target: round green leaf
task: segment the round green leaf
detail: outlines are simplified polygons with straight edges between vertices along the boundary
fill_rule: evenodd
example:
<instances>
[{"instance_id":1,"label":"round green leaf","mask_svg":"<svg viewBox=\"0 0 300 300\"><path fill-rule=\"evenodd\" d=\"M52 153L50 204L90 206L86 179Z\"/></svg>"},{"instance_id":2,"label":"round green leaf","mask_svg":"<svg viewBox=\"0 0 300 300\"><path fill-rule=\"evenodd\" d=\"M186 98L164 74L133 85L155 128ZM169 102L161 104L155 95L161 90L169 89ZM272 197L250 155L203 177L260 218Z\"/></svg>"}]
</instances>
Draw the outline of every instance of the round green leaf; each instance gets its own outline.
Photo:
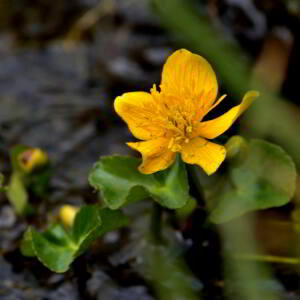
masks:
<instances>
[{"instance_id":1,"label":"round green leaf","mask_svg":"<svg viewBox=\"0 0 300 300\"><path fill-rule=\"evenodd\" d=\"M292 160L281 147L262 140L252 139L248 144L247 156L237 164L232 164L226 177L221 179L223 183L219 188L217 193L211 193L213 199L207 199L213 201L216 206L212 211L210 218L213 222L218 223L226 222L247 212L262 209L280 206L288 203L294 194L296 181L296 169Z\"/></svg>"},{"instance_id":2,"label":"round green leaf","mask_svg":"<svg viewBox=\"0 0 300 300\"><path fill-rule=\"evenodd\" d=\"M103 198L107 205L112 209L117 209L126 203L128 197L131 191L131 197L135 197L137 196L132 189L137 186L150 188L155 187L157 183L153 175L145 175L140 173L137 168L140 162L137 158L121 156L107 156L101 158L95 165L89 175L89 182L95 189L100 190Z\"/></svg>"},{"instance_id":3,"label":"round green leaf","mask_svg":"<svg viewBox=\"0 0 300 300\"><path fill-rule=\"evenodd\" d=\"M32 228L29 228L27 235L31 235L32 245L32 249L39 261L52 271L59 273L67 271L70 265L74 259L74 252L76 248L74 248L70 239L70 238L61 225L55 225L42 234L38 232Z\"/></svg>"},{"instance_id":4,"label":"round green leaf","mask_svg":"<svg viewBox=\"0 0 300 300\"><path fill-rule=\"evenodd\" d=\"M189 198L189 187L184 163L177 157L176 161L171 167L166 170L149 175L143 174L138 171L139 159L131 157L119 156L109 156L100 158L100 162L96 163L89 176L89 183L96 189L101 191L103 199L110 209L116 209L130 202L137 201L150 196L163 206L173 209L183 207Z\"/></svg>"}]
</instances>

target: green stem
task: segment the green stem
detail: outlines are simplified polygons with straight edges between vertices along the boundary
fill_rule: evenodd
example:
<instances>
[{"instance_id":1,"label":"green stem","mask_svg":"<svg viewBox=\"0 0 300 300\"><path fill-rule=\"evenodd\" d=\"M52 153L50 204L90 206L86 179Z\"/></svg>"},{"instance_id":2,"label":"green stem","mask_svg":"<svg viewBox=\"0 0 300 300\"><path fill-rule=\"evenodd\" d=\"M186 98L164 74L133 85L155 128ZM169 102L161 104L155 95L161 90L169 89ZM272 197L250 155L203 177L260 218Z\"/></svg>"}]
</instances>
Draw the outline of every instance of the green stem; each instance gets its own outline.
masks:
<instances>
[{"instance_id":1,"label":"green stem","mask_svg":"<svg viewBox=\"0 0 300 300\"><path fill-rule=\"evenodd\" d=\"M151 236L155 242L159 243L162 242L161 225L162 227L162 208L158 203L154 201L153 204L152 212L151 217L151 221L150 226Z\"/></svg>"},{"instance_id":2,"label":"green stem","mask_svg":"<svg viewBox=\"0 0 300 300\"><path fill-rule=\"evenodd\" d=\"M250 260L266 262L274 263L293 264L300 264L300 260L299 258L287 257L276 256L270 255L250 254L237 254L233 256L234 258L244 260Z\"/></svg>"}]
</instances>

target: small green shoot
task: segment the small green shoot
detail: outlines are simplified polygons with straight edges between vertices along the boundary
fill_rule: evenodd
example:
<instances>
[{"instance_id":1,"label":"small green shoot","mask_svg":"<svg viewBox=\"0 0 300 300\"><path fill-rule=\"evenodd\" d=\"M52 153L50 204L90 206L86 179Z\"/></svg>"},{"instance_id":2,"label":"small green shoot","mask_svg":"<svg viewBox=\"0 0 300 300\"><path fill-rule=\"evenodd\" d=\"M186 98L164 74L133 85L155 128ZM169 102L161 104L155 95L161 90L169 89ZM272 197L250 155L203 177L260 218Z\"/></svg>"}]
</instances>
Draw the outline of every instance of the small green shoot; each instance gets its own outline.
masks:
<instances>
[{"instance_id":1,"label":"small green shoot","mask_svg":"<svg viewBox=\"0 0 300 300\"><path fill-rule=\"evenodd\" d=\"M21 246L21 251L24 256L36 256L42 264L54 272L61 273L67 271L69 268L71 263L89 247L91 243L101 236L110 231L112 231L128 224L128 218L120 211L115 211L95 205L89 205L80 209L75 218L74 224L70 231L66 230L61 224L55 224L42 233L36 231L33 227L29 227L25 233L23 239Z\"/></svg>"}]
</instances>

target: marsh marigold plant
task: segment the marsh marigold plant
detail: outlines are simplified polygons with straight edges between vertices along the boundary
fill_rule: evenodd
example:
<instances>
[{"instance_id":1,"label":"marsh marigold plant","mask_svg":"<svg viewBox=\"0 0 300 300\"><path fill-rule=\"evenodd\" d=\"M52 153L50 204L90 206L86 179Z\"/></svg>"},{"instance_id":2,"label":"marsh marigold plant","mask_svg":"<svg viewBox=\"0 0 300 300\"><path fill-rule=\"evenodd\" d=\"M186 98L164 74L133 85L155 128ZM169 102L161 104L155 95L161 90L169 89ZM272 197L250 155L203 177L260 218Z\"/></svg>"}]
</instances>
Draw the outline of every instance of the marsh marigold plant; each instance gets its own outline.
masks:
<instances>
[{"instance_id":1,"label":"marsh marigold plant","mask_svg":"<svg viewBox=\"0 0 300 300\"><path fill-rule=\"evenodd\" d=\"M216 171L227 155L225 147L216 143L208 141L222 135L248 107L259 94L255 91L250 91L245 94L241 103L216 119L206 121L202 121L204 117L224 99L226 94L217 99L218 87L216 76L210 64L202 57L182 49L174 52L167 60L163 68L160 92L154 85L150 93L144 92L130 92L116 98L114 104L115 110L124 120L135 137L141 141L126 144L142 154L142 163L139 167L140 173L149 174L168 168L174 162L177 152L181 153L183 161L190 164L197 164L209 175Z\"/></svg>"}]
</instances>

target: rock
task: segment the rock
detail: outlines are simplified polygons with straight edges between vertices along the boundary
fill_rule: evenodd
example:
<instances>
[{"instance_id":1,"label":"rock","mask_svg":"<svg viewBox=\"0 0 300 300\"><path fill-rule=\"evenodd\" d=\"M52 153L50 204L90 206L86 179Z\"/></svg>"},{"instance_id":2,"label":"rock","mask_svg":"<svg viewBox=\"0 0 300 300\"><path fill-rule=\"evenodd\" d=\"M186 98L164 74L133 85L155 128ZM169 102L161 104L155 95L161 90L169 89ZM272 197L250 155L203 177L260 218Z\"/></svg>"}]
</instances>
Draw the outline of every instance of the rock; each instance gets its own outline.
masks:
<instances>
[{"instance_id":1,"label":"rock","mask_svg":"<svg viewBox=\"0 0 300 300\"><path fill-rule=\"evenodd\" d=\"M0 209L0 229L3 229L12 227L16 222L17 218L14 211L12 207L8 205L6 205L1 208Z\"/></svg>"}]
</instances>

